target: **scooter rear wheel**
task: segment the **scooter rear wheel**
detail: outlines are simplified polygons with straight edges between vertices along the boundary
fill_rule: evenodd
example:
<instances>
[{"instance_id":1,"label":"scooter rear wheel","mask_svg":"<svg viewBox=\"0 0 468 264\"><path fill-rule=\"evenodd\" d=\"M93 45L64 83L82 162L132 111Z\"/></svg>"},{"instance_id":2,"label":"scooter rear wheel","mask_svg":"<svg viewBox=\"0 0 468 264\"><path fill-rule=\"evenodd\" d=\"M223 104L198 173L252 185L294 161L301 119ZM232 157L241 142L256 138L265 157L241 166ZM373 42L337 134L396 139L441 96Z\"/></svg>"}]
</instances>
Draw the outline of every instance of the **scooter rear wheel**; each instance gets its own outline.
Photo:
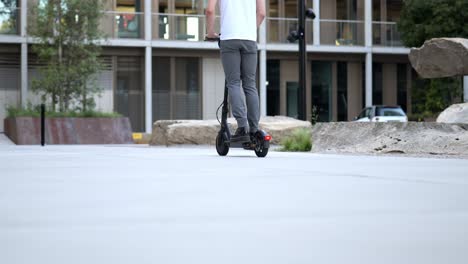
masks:
<instances>
[{"instance_id":1,"label":"scooter rear wheel","mask_svg":"<svg viewBox=\"0 0 468 264\"><path fill-rule=\"evenodd\" d=\"M261 158L265 157L268 153L269 148L267 147L265 147L265 140L262 134L258 133L255 136L255 148L254 150L256 155Z\"/></svg>"},{"instance_id":2,"label":"scooter rear wheel","mask_svg":"<svg viewBox=\"0 0 468 264\"><path fill-rule=\"evenodd\" d=\"M229 147L226 143L227 139L225 137L222 133L218 133L217 137L216 138L216 147L217 153L221 156L226 156L229 151Z\"/></svg>"}]
</instances>

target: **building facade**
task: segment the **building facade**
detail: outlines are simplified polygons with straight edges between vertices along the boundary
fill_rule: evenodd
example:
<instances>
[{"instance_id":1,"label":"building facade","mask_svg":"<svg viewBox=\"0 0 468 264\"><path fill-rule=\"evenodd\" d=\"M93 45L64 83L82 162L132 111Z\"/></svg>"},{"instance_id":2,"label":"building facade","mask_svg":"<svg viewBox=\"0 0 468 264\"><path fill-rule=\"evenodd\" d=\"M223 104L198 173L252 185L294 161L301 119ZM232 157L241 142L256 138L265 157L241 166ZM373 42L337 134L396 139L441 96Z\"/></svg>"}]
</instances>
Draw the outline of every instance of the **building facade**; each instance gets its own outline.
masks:
<instances>
[{"instance_id":1,"label":"building facade","mask_svg":"<svg viewBox=\"0 0 468 264\"><path fill-rule=\"evenodd\" d=\"M103 48L102 60L105 66L98 79L103 92L97 99L97 107L103 111L115 111L129 117L135 132L151 132L153 122L162 119L214 119L217 106L222 102L224 76L216 43L203 42L206 29L204 11L208 0L106 0L101 27L108 37L102 44ZM353 120L364 106L375 104L401 105L407 113L411 113L411 86L412 72L407 56L409 52L401 43L396 25L402 6L402 0L307 0L307 6L313 8L317 15L316 20L307 20L307 116L309 121L315 113L321 122ZM298 44L287 42L287 35L297 27L297 0L266 0L267 16L258 33L259 58L258 63L258 82L262 115L282 115L297 117L298 77ZM31 49L32 40L27 36L28 7L42 0L10 0L0 2L0 120L4 119L6 106L17 106L40 102L30 90L31 80L37 76L37 63Z\"/></svg>"}]
</instances>

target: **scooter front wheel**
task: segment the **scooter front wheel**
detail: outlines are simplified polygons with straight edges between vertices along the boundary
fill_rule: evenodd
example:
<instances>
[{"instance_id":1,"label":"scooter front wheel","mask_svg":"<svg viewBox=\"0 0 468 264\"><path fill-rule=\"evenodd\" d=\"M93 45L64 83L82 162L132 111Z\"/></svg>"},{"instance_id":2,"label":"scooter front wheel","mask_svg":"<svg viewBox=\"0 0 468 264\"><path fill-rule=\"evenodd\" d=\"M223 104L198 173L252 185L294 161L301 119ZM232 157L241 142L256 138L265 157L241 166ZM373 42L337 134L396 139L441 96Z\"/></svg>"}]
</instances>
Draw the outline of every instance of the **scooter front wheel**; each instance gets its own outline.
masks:
<instances>
[{"instance_id":1,"label":"scooter front wheel","mask_svg":"<svg viewBox=\"0 0 468 264\"><path fill-rule=\"evenodd\" d=\"M216 147L217 153L221 156L226 156L229 151L229 147L227 143L226 142L227 140L224 134L225 133L218 133L217 137L216 138Z\"/></svg>"}]
</instances>

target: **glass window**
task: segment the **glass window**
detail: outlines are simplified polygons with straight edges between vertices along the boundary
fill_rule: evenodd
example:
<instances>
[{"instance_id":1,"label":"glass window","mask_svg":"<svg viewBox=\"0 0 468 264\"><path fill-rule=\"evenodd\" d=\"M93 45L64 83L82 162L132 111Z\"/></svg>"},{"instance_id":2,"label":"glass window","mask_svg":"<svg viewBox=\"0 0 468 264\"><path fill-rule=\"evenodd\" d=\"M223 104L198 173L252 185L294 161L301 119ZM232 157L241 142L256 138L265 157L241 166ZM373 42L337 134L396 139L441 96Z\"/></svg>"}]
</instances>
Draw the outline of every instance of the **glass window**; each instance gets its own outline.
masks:
<instances>
[{"instance_id":1,"label":"glass window","mask_svg":"<svg viewBox=\"0 0 468 264\"><path fill-rule=\"evenodd\" d=\"M375 110L377 110L376 116L405 116L405 114L401 108L397 107L379 107Z\"/></svg>"},{"instance_id":2,"label":"glass window","mask_svg":"<svg viewBox=\"0 0 468 264\"><path fill-rule=\"evenodd\" d=\"M383 103L383 72L382 63L373 63L373 86L372 84L373 90L373 95L372 99L373 105L379 105Z\"/></svg>"},{"instance_id":3,"label":"glass window","mask_svg":"<svg viewBox=\"0 0 468 264\"><path fill-rule=\"evenodd\" d=\"M169 17L166 15L157 15L157 14L153 16L153 24L157 24L159 26L153 28L153 36L159 36L156 38L161 39L169 39ZM169 10L168 0L159 0L158 2L158 6L153 6L154 12L157 13L163 14L170 13Z\"/></svg>"},{"instance_id":4,"label":"glass window","mask_svg":"<svg viewBox=\"0 0 468 264\"><path fill-rule=\"evenodd\" d=\"M117 79L115 97L115 108L117 112L125 116L129 117L133 131L138 132L144 131L144 105L145 107L143 84L143 76L144 70L142 66L143 58L138 56L121 56L117 58Z\"/></svg>"},{"instance_id":5,"label":"glass window","mask_svg":"<svg viewBox=\"0 0 468 264\"><path fill-rule=\"evenodd\" d=\"M279 17L279 5L278 0L271 0L269 1L268 12L268 16L271 17Z\"/></svg>"},{"instance_id":6,"label":"glass window","mask_svg":"<svg viewBox=\"0 0 468 264\"><path fill-rule=\"evenodd\" d=\"M373 0L373 21L377 21L396 22L399 20L400 14L403 7L403 0Z\"/></svg>"},{"instance_id":7,"label":"glass window","mask_svg":"<svg viewBox=\"0 0 468 264\"><path fill-rule=\"evenodd\" d=\"M338 85L337 89L338 95L337 93L338 121L347 121L348 119L348 112L347 107L348 109L347 94L347 63L345 62L338 62L337 65L338 76L337 81L337 85Z\"/></svg>"},{"instance_id":8,"label":"glass window","mask_svg":"<svg viewBox=\"0 0 468 264\"><path fill-rule=\"evenodd\" d=\"M174 102L174 111L173 116L177 119L201 119L201 92L199 78L200 74L199 69L199 58L175 58L175 65L177 76L175 83L175 94L173 98Z\"/></svg>"},{"instance_id":9,"label":"glass window","mask_svg":"<svg viewBox=\"0 0 468 264\"><path fill-rule=\"evenodd\" d=\"M318 121L323 122L332 121L332 62L316 61L312 61L312 106L316 106L318 117Z\"/></svg>"},{"instance_id":10,"label":"glass window","mask_svg":"<svg viewBox=\"0 0 468 264\"><path fill-rule=\"evenodd\" d=\"M325 0L321 0L320 4L321 16L322 19L328 19L349 20L364 20L364 0L339 0L333 1Z\"/></svg>"},{"instance_id":11,"label":"glass window","mask_svg":"<svg viewBox=\"0 0 468 264\"><path fill-rule=\"evenodd\" d=\"M19 4L17 0L4 0L0 1L0 13L2 9L5 9L16 8L20 5L17 4Z\"/></svg>"},{"instance_id":12,"label":"glass window","mask_svg":"<svg viewBox=\"0 0 468 264\"><path fill-rule=\"evenodd\" d=\"M279 60L267 60L267 83L268 81L267 90L267 115L270 116L280 115L280 64Z\"/></svg>"},{"instance_id":13,"label":"glass window","mask_svg":"<svg viewBox=\"0 0 468 264\"><path fill-rule=\"evenodd\" d=\"M153 7L153 9L156 9L156 13L169 13L169 11L168 0L159 0L158 3L158 5Z\"/></svg>"},{"instance_id":14,"label":"glass window","mask_svg":"<svg viewBox=\"0 0 468 264\"><path fill-rule=\"evenodd\" d=\"M198 14L199 6L199 1L191 0L175 0L175 13L178 14Z\"/></svg>"},{"instance_id":15,"label":"glass window","mask_svg":"<svg viewBox=\"0 0 468 264\"><path fill-rule=\"evenodd\" d=\"M406 113L407 111L407 64L397 64L397 104L402 107L402 108Z\"/></svg>"},{"instance_id":16,"label":"glass window","mask_svg":"<svg viewBox=\"0 0 468 264\"><path fill-rule=\"evenodd\" d=\"M117 0L116 5L116 18L118 37L121 38L138 38L142 35L141 26L144 21L141 12L141 0Z\"/></svg>"},{"instance_id":17,"label":"glass window","mask_svg":"<svg viewBox=\"0 0 468 264\"><path fill-rule=\"evenodd\" d=\"M18 1L14 0L3 0L5 1L0 1L0 34L17 34L19 31L18 27L19 23L19 18Z\"/></svg>"},{"instance_id":18,"label":"glass window","mask_svg":"<svg viewBox=\"0 0 468 264\"><path fill-rule=\"evenodd\" d=\"M163 1L159 1L159 6L154 7L155 11L153 15L153 23L160 25L156 28L153 27L153 35L155 39L187 40L190 41L199 41L204 34L205 26L204 14L207 1L203 0L165 0ZM219 24L218 20L215 21L216 25Z\"/></svg>"},{"instance_id":19,"label":"glass window","mask_svg":"<svg viewBox=\"0 0 468 264\"><path fill-rule=\"evenodd\" d=\"M153 122L159 120L167 120L171 119L171 100L170 96L171 84L171 61L170 57L153 57L153 81L152 94L153 108L152 110Z\"/></svg>"},{"instance_id":20,"label":"glass window","mask_svg":"<svg viewBox=\"0 0 468 264\"><path fill-rule=\"evenodd\" d=\"M287 116L292 117L297 119L298 117L299 110L298 109L298 99L299 93L298 95L299 90L299 86L298 82L288 82L286 83L287 95Z\"/></svg>"},{"instance_id":21,"label":"glass window","mask_svg":"<svg viewBox=\"0 0 468 264\"><path fill-rule=\"evenodd\" d=\"M298 1L296 0L284 0L284 17L289 18L297 18L297 12L298 4L297 6Z\"/></svg>"},{"instance_id":22,"label":"glass window","mask_svg":"<svg viewBox=\"0 0 468 264\"><path fill-rule=\"evenodd\" d=\"M153 121L161 120L180 119L202 119L201 108L201 94L200 75L199 58L188 58L180 57L176 58L164 57L153 57Z\"/></svg>"},{"instance_id":23,"label":"glass window","mask_svg":"<svg viewBox=\"0 0 468 264\"><path fill-rule=\"evenodd\" d=\"M0 121L7 117L6 107L11 106L15 107L19 106L19 101L20 89L19 84L21 79L20 70L20 54L10 53L0 53L0 117ZM3 126L4 124L2 120L0 123L0 133L4 131Z\"/></svg>"}]
</instances>

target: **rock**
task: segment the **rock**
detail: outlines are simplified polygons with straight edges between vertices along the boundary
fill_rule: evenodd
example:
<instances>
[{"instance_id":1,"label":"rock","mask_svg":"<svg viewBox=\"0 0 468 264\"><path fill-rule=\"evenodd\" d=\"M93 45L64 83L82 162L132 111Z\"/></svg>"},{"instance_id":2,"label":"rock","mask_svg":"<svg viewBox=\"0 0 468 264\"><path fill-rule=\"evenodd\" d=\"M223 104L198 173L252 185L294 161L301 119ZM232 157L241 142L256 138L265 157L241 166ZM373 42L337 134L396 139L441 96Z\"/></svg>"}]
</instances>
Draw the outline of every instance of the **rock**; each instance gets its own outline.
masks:
<instances>
[{"instance_id":1,"label":"rock","mask_svg":"<svg viewBox=\"0 0 468 264\"><path fill-rule=\"evenodd\" d=\"M437 121L439 123L467 123L468 125L468 103L464 103L460 104L455 104L451 106L446 109L438 116Z\"/></svg>"},{"instance_id":2,"label":"rock","mask_svg":"<svg viewBox=\"0 0 468 264\"><path fill-rule=\"evenodd\" d=\"M152 137L149 143L151 145L163 145L186 144L194 144L198 145L207 144L214 145L215 143L216 136L220 128L220 126L217 120L162 120L154 123ZM268 132L272 137L272 144L279 144L282 139L293 131L298 128L311 128L310 122L297 120L292 118L281 116L277 116L273 117L262 117L260 121L260 128ZM235 119L231 118L227 120L233 133L237 127Z\"/></svg>"},{"instance_id":3,"label":"rock","mask_svg":"<svg viewBox=\"0 0 468 264\"><path fill-rule=\"evenodd\" d=\"M421 123L421 122L393 123L342 122L338 123L318 123L312 128L313 152L351 153L373 154L374 153L399 153L425 155L468 155L468 124Z\"/></svg>"},{"instance_id":4,"label":"rock","mask_svg":"<svg viewBox=\"0 0 468 264\"><path fill-rule=\"evenodd\" d=\"M456 38L437 38L426 41L421 48L415 48L411 49L409 56L410 61L413 67L419 74L422 78L436 78L457 76L468 75L468 39Z\"/></svg>"},{"instance_id":5,"label":"rock","mask_svg":"<svg viewBox=\"0 0 468 264\"><path fill-rule=\"evenodd\" d=\"M286 137L292 134L293 131L300 128L311 129L312 125L309 121L303 121L288 117L282 116L276 116L272 117L265 117L260 120L260 128L268 132L272 137L272 144L278 144Z\"/></svg>"}]
</instances>

